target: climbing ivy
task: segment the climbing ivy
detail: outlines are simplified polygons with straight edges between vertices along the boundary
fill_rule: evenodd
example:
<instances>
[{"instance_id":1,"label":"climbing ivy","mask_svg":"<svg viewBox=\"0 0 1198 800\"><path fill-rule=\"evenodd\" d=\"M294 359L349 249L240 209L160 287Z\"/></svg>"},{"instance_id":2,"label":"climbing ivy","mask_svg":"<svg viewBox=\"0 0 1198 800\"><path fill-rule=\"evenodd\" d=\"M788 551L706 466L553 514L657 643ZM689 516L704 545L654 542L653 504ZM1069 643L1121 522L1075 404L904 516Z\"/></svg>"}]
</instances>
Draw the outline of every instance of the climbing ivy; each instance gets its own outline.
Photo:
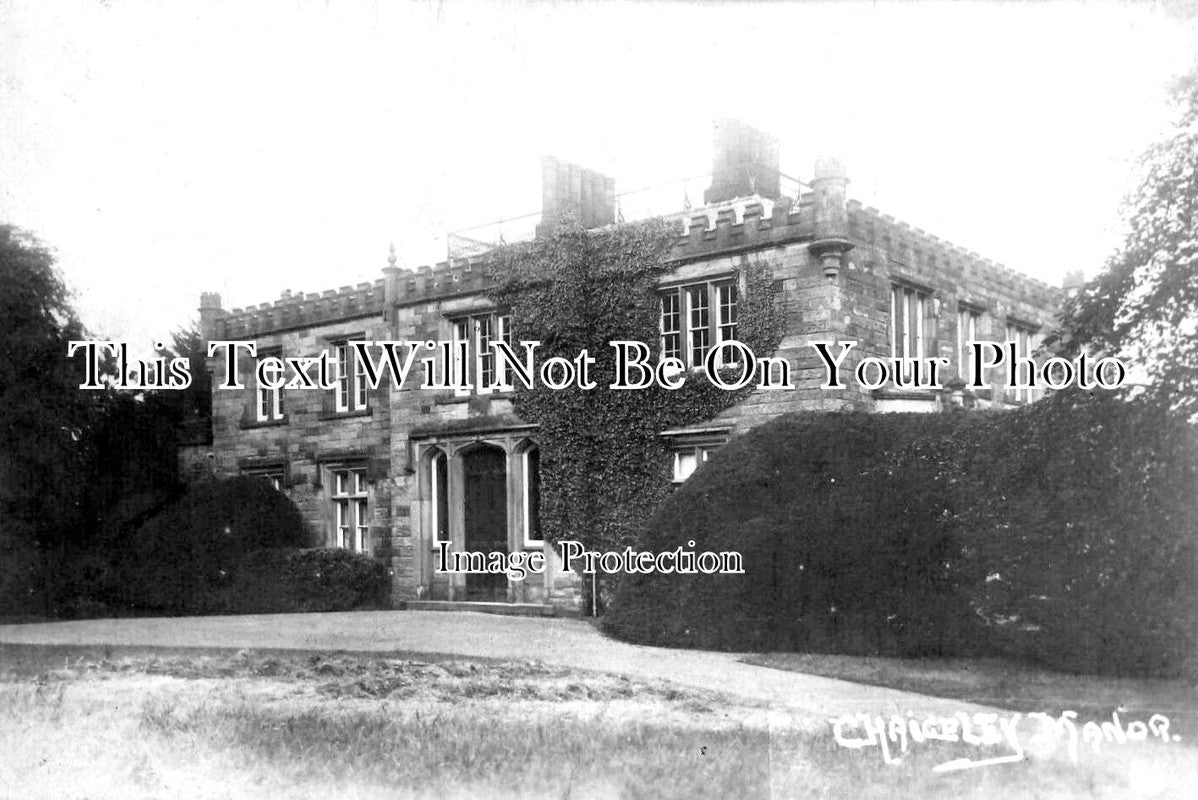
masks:
<instances>
[{"instance_id":1,"label":"climbing ivy","mask_svg":"<svg viewBox=\"0 0 1198 800\"><path fill-rule=\"evenodd\" d=\"M743 399L753 388L725 391L699 375L690 376L681 389L609 390L615 376L615 352L607 342L628 339L648 343L657 357L660 317L659 279L670 270L669 255L677 239L675 228L660 220L588 230L569 220L547 237L499 249L491 262L492 300L512 312L514 340L539 340L538 363L554 355L572 359L584 348L597 360L589 373L597 388L552 390L537 383L530 389L519 386L514 397L514 409L521 418L537 424L541 453L541 525L550 541L576 540L591 548L608 550L632 544L639 527L670 491L671 463L661 431L706 421ZM774 353L782 334L782 317L770 273L764 266L746 267L740 301L739 338L760 356Z\"/></svg>"}]
</instances>

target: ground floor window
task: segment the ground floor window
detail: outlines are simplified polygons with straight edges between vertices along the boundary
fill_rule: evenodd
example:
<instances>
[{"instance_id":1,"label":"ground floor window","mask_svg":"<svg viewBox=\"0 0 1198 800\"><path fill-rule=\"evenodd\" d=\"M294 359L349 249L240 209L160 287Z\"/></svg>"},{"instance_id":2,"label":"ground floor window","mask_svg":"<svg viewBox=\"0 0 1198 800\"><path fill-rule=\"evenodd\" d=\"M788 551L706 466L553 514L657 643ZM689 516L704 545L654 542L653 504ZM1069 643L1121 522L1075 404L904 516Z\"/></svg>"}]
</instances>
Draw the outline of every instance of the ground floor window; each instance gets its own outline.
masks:
<instances>
[{"instance_id":1,"label":"ground floor window","mask_svg":"<svg viewBox=\"0 0 1198 800\"><path fill-rule=\"evenodd\" d=\"M672 461L672 481L677 484L686 481L711 455L728 441L730 429L722 427L703 427L669 430L661 434L667 443Z\"/></svg>"},{"instance_id":2,"label":"ground floor window","mask_svg":"<svg viewBox=\"0 0 1198 800\"><path fill-rule=\"evenodd\" d=\"M365 472L363 468L333 468L332 473L332 498L334 506L335 546L365 553L369 526L368 499Z\"/></svg>"},{"instance_id":3,"label":"ground floor window","mask_svg":"<svg viewBox=\"0 0 1198 800\"><path fill-rule=\"evenodd\" d=\"M673 482L678 483L684 482L698 467L702 463L707 461L711 452L715 450L716 446L696 446L674 451L673 457Z\"/></svg>"},{"instance_id":4,"label":"ground floor window","mask_svg":"<svg viewBox=\"0 0 1198 800\"><path fill-rule=\"evenodd\" d=\"M284 487L284 471L282 467L266 467L262 468L247 469L242 473L248 476L260 477L268 482L277 491L282 492Z\"/></svg>"}]
</instances>

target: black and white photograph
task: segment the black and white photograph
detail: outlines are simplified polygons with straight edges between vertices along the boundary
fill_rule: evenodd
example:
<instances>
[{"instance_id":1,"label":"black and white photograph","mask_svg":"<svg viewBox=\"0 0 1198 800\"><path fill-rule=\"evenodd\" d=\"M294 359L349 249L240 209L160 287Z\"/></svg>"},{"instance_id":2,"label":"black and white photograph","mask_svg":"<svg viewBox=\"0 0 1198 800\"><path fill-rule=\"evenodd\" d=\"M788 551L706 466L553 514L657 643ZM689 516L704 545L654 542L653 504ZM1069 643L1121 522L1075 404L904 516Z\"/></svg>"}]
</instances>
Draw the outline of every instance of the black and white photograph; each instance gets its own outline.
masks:
<instances>
[{"instance_id":1,"label":"black and white photograph","mask_svg":"<svg viewBox=\"0 0 1198 800\"><path fill-rule=\"evenodd\" d=\"M0 800L509 799L1190 798L1198 785L1198 2L936 1L266 0L0 0Z\"/></svg>"}]
</instances>

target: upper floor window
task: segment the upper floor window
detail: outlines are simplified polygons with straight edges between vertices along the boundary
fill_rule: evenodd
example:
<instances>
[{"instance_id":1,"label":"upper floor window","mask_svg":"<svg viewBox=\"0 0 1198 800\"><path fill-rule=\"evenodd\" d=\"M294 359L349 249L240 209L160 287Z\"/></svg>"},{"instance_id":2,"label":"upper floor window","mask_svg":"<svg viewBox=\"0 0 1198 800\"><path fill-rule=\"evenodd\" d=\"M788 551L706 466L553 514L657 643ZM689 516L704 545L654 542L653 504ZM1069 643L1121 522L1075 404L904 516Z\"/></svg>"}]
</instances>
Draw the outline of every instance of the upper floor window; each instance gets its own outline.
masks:
<instances>
[{"instance_id":1,"label":"upper floor window","mask_svg":"<svg viewBox=\"0 0 1198 800\"><path fill-rule=\"evenodd\" d=\"M1006 342L1015 342L1015 349L1016 362L1008 369L1018 369L1017 378L1024 382L1030 381L1029 369L1025 367L1021 368L1017 366L1019 359L1030 358L1039 346L1039 337L1036 329L1027 325L1012 321L1008 321L1006 328ZM1009 397L1017 402L1031 402L1039 397L1039 392L1035 387L1008 389Z\"/></svg>"},{"instance_id":2,"label":"upper floor window","mask_svg":"<svg viewBox=\"0 0 1198 800\"><path fill-rule=\"evenodd\" d=\"M331 471L332 483L332 499L334 507L334 546L365 552L369 527L368 508L368 497L365 470L361 468L336 468Z\"/></svg>"},{"instance_id":3,"label":"upper floor window","mask_svg":"<svg viewBox=\"0 0 1198 800\"><path fill-rule=\"evenodd\" d=\"M510 314L482 313L455 318L451 320L454 345L454 370L459 379L458 384L463 387L456 390L457 394L479 393L484 394L497 390L511 390L511 385L506 364L500 367L492 346L492 342L502 342L510 346L512 342ZM463 354L460 342L466 342Z\"/></svg>"},{"instance_id":4,"label":"upper floor window","mask_svg":"<svg viewBox=\"0 0 1198 800\"><path fill-rule=\"evenodd\" d=\"M894 358L913 359L921 359L926 356L927 340L925 334L926 321L929 317L928 310L929 292L898 284L892 286L891 301L891 353Z\"/></svg>"},{"instance_id":5,"label":"upper floor window","mask_svg":"<svg viewBox=\"0 0 1198 800\"><path fill-rule=\"evenodd\" d=\"M673 288L661 294L661 356L679 359L690 368L701 367L711 348L737 338L738 326L738 289L735 281L726 279ZM725 356L720 355L716 365L723 365Z\"/></svg>"},{"instance_id":6,"label":"upper floor window","mask_svg":"<svg viewBox=\"0 0 1198 800\"><path fill-rule=\"evenodd\" d=\"M968 383L972 382L973 374L973 362L969 346L977 340L982 311L976 307L963 304L959 306L957 317L957 358L958 376Z\"/></svg>"},{"instance_id":7,"label":"upper floor window","mask_svg":"<svg viewBox=\"0 0 1198 800\"><path fill-rule=\"evenodd\" d=\"M368 408L369 388L366 378L365 365L357 358L353 347L346 341L335 342L335 411L340 412L360 411Z\"/></svg>"},{"instance_id":8,"label":"upper floor window","mask_svg":"<svg viewBox=\"0 0 1198 800\"><path fill-rule=\"evenodd\" d=\"M285 412L282 386L271 388L260 385L255 385L255 417L258 422L266 422L284 419ZM275 350L259 351L259 358L272 357L281 357L281 350Z\"/></svg>"}]
</instances>

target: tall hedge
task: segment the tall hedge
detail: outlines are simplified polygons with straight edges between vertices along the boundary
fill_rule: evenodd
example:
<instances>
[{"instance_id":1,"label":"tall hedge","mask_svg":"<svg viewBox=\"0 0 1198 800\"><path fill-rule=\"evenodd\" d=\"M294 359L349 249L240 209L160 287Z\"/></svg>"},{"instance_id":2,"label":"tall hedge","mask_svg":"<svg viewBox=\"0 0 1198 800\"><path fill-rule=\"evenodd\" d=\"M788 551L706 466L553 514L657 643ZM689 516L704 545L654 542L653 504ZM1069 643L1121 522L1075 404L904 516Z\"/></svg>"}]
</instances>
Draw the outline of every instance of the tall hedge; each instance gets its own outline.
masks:
<instances>
[{"instance_id":1,"label":"tall hedge","mask_svg":"<svg viewBox=\"0 0 1198 800\"><path fill-rule=\"evenodd\" d=\"M671 550L695 540L695 550L740 551L746 575L629 575L621 582L605 625L615 634L638 641L728 649L786 649L860 653L949 654L968 644L975 617L969 613L968 591L975 578L954 523L958 516L950 466L970 423L959 416L844 414L792 414L758 427L721 450L659 509L639 546L650 551Z\"/></svg>"},{"instance_id":2,"label":"tall hedge","mask_svg":"<svg viewBox=\"0 0 1198 800\"><path fill-rule=\"evenodd\" d=\"M733 649L780 649L932 655L987 652L1019 655L1067 669L1114 673L1169 674L1181 670L1194 651L1198 614L1195 554L1198 529L1198 452L1193 429L1152 409L1104 395L1063 393L1009 414L931 415L805 414L783 417L755 429L723 449L660 508L642 535L641 549L672 549L694 540L696 550L738 550L744 554L746 575L625 576L605 624L614 634L637 641Z\"/></svg>"},{"instance_id":3,"label":"tall hedge","mask_svg":"<svg viewBox=\"0 0 1198 800\"><path fill-rule=\"evenodd\" d=\"M977 605L996 621L1000 649L1070 670L1122 674L1172 675L1190 665L1198 641L1198 435L1195 428L1158 407L1099 394L1062 393L1003 417L992 436L982 438L963 466L974 498L964 519L976 557L988 578L975 592Z\"/></svg>"}]
</instances>

